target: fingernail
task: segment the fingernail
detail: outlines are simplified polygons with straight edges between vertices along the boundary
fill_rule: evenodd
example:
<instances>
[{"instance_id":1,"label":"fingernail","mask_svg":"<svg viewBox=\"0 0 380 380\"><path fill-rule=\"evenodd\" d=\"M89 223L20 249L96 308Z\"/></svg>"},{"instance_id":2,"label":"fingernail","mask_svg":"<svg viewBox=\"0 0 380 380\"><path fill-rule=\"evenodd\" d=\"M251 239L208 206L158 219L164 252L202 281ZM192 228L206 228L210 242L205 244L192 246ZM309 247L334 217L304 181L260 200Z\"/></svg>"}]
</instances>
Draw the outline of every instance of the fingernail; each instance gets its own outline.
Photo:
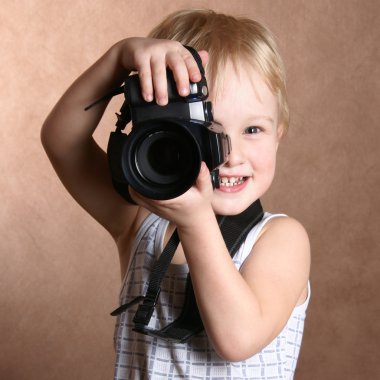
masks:
<instances>
[{"instance_id":1,"label":"fingernail","mask_svg":"<svg viewBox=\"0 0 380 380\"><path fill-rule=\"evenodd\" d=\"M189 94L189 88L184 87L182 88L181 88L179 92L181 94L179 95L186 96Z\"/></svg>"},{"instance_id":2,"label":"fingernail","mask_svg":"<svg viewBox=\"0 0 380 380\"><path fill-rule=\"evenodd\" d=\"M146 102L150 102L154 99L153 98L152 94L146 94L145 93L144 98Z\"/></svg>"},{"instance_id":3,"label":"fingernail","mask_svg":"<svg viewBox=\"0 0 380 380\"><path fill-rule=\"evenodd\" d=\"M156 100L157 104L162 105L162 106L166 105L168 101L166 97L161 97L163 98L159 98Z\"/></svg>"},{"instance_id":4,"label":"fingernail","mask_svg":"<svg viewBox=\"0 0 380 380\"><path fill-rule=\"evenodd\" d=\"M192 76L192 80L193 82L197 82L201 80L201 74L199 73L194 73Z\"/></svg>"}]
</instances>

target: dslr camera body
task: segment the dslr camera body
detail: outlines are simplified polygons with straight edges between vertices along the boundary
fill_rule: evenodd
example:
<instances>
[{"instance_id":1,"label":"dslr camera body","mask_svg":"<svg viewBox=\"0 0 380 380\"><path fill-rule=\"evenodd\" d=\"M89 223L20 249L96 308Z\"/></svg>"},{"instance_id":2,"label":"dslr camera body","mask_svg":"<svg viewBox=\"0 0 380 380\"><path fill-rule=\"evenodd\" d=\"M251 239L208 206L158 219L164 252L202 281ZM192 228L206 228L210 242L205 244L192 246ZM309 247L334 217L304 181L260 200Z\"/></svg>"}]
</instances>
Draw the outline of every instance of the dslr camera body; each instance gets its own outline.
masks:
<instances>
[{"instance_id":1,"label":"dslr camera body","mask_svg":"<svg viewBox=\"0 0 380 380\"><path fill-rule=\"evenodd\" d=\"M153 102L148 103L142 98L139 79L138 75L129 76L124 85L124 92L125 100L121 108L116 125L116 131L111 132L107 152L112 179L115 189L129 202L134 203L129 194L128 187L129 185L136 191L146 197L159 200L172 199L186 192L194 183L200 171L201 162L204 160L210 171L213 187L219 187L218 167L226 161L231 149L231 144L228 135L216 129L213 124L212 105L210 101L206 101L208 94L207 80L203 74L200 82L190 84L190 94L184 98L178 94L172 72L167 69L168 89L168 105L160 106ZM123 129L131 119L132 126L130 134L123 133Z\"/></svg>"}]
</instances>

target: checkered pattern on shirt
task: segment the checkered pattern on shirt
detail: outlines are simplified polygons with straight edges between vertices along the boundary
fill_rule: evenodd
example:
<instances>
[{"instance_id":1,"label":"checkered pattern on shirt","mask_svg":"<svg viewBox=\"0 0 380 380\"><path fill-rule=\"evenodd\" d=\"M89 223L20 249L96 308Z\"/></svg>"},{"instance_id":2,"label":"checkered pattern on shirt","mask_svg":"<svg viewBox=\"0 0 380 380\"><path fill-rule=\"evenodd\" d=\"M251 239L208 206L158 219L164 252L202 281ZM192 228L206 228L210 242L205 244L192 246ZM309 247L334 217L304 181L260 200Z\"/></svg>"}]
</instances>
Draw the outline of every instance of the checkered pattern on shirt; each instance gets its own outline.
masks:
<instances>
[{"instance_id":1,"label":"checkered pattern on shirt","mask_svg":"<svg viewBox=\"0 0 380 380\"><path fill-rule=\"evenodd\" d=\"M132 331L134 315L137 305L119 316L116 324L114 341L116 354L115 373L114 380L169 379L232 379L237 380L292 379L299 353L302 338L305 315L308 301L295 308L287 324L281 333L259 353L249 359L239 362L227 362L218 357L211 345L205 333L198 334L186 344L178 344L147 336ZM120 293L120 303L127 303L146 292L150 272L157 257L162 251L162 241L168 222L154 215L150 215L145 221L136 238L134 249L134 255ZM182 307L188 269L187 265L170 265L162 284L159 302L148 327L160 329L177 318ZM252 229L245 242L234 257L234 263L239 269L250 252L259 233L269 219L283 215L265 213L263 220Z\"/></svg>"}]
</instances>

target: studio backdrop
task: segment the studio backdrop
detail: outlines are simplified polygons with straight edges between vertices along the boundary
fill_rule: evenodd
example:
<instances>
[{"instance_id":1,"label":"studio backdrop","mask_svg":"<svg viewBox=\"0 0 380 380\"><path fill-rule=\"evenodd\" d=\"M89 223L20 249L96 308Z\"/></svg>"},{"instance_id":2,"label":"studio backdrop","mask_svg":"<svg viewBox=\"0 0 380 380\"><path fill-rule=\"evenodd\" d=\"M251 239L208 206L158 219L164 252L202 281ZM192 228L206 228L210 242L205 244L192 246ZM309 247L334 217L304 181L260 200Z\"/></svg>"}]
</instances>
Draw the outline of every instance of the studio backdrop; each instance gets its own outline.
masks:
<instances>
[{"instance_id":1,"label":"studio backdrop","mask_svg":"<svg viewBox=\"0 0 380 380\"><path fill-rule=\"evenodd\" d=\"M380 330L378 287L380 275L379 234L380 52L380 3L376 0L235 0L189 1L185 0L91 1L2 0L0 10L1 83L0 88L0 192L2 199L0 212L0 379L12 380L111 379L113 372L113 318L109 314L117 304L120 281L117 252L111 237L72 200L57 178L42 148L39 135L41 126L49 111L72 81L115 42L128 36L143 36L168 13L185 7L208 7L220 11L254 18L266 24L276 35L286 66L291 114L290 131L279 148L277 176L263 203L268 211L284 212L300 220L308 230L312 244L311 300L296 378L301 380L377 379ZM116 97L111 103L95 135L97 141L104 149L122 99Z\"/></svg>"}]
</instances>

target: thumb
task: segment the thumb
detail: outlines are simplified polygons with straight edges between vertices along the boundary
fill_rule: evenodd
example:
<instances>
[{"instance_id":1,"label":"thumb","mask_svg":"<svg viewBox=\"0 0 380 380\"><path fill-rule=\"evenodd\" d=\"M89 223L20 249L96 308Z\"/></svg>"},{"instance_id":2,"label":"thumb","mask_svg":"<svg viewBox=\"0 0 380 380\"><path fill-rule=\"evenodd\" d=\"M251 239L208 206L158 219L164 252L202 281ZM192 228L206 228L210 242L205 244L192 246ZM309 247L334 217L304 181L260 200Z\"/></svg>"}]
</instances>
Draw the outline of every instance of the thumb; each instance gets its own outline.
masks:
<instances>
[{"instance_id":1,"label":"thumb","mask_svg":"<svg viewBox=\"0 0 380 380\"><path fill-rule=\"evenodd\" d=\"M201 164L200 171L197 178L196 182L196 186L201 192L205 190L211 186L210 172L205 162L202 162Z\"/></svg>"}]
</instances>

